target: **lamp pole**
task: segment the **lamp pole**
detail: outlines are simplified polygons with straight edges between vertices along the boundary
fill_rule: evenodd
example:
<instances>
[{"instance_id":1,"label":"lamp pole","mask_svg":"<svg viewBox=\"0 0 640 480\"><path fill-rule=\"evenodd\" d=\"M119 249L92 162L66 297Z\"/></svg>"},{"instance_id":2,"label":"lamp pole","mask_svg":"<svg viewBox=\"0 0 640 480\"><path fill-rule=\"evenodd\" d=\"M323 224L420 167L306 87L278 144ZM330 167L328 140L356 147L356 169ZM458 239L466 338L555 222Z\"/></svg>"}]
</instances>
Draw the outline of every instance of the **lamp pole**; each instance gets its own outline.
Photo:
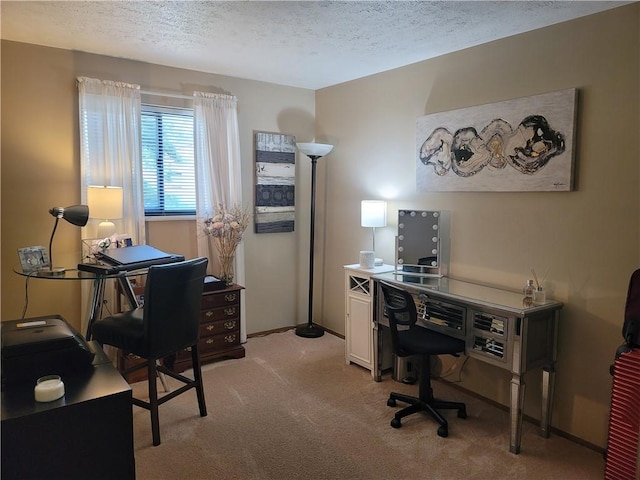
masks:
<instances>
[{"instance_id":1,"label":"lamp pole","mask_svg":"<svg viewBox=\"0 0 640 480\"><path fill-rule=\"evenodd\" d=\"M299 325L295 331L296 335L308 338L316 338L321 336L325 333L323 327L313 324L313 295L314 273L314 251L315 229L315 207L316 185L316 174L317 160L331 151L333 147L330 145L308 143L297 145L300 150L311 159L312 172L311 181L311 201L310 224L310 240L309 263L309 280L308 303L308 320L306 325Z\"/></svg>"},{"instance_id":2,"label":"lamp pole","mask_svg":"<svg viewBox=\"0 0 640 480\"><path fill-rule=\"evenodd\" d=\"M324 335L324 329L320 326L313 324L313 297L314 275L314 250L315 228L315 204L316 182L316 175L317 159L321 157L315 155L309 155L312 167L311 188L311 201L310 224L310 241L309 264L309 279L308 302L308 321L307 325L303 325L296 328L296 335L309 338L316 338Z\"/></svg>"}]
</instances>

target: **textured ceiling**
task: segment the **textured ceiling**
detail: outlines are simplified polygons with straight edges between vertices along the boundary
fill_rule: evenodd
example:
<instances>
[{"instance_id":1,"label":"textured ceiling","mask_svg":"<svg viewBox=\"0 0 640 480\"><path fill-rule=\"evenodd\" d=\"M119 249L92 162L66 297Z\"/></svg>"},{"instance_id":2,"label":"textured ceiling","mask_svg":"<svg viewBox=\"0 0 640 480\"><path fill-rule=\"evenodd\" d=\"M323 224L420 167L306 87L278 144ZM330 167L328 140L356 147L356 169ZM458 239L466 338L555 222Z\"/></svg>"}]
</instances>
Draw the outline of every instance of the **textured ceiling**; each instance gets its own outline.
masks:
<instances>
[{"instance_id":1,"label":"textured ceiling","mask_svg":"<svg viewBox=\"0 0 640 480\"><path fill-rule=\"evenodd\" d=\"M343 2L321 1L55 1L3 1L0 5L2 39L94 53L231 76L311 89L318 89L424 60L455 51L619 6L630 2L569 1L565 2L518 1L514 2L456 1L353 1Z\"/></svg>"}]
</instances>

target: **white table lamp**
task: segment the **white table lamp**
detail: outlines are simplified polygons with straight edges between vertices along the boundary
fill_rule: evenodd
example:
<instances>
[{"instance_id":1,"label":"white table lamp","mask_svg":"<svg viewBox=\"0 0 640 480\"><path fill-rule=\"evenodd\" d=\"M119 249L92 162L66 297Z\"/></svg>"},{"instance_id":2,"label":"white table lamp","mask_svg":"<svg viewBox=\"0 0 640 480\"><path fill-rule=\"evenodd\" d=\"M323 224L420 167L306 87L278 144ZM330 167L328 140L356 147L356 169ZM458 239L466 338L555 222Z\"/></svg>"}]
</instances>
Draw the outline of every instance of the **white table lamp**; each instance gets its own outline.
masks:
<instances>
[{"instance_id":1,"label":"white table lamp","mask_svg":"<svg viewBox=\"0 0 640 480\"><path fill-rule=\"evenodd\" d=\"M96 219L102 220L98 226L97 235L98 238L104 238L109 237L116 232L115 226L112 220L122 218L123 214L123 191L122 187L110 186L87 186L87 202L89 206L90 217Z\"/></svg>"},{"instance_id":2,"label":"white table lamp","mask_svg":"<svg viewBox=\"0 0 640 480\"><path fill-rule=\"evenodd\" d=\"M361 226L372 228L372 249L375 253L375 227L385 227L387 223L387 208L386 201L378 200L363 200L361 203ZM384 261L380 258L375 258L374 265L382 265Z\"/></svg>"}]
</instances>

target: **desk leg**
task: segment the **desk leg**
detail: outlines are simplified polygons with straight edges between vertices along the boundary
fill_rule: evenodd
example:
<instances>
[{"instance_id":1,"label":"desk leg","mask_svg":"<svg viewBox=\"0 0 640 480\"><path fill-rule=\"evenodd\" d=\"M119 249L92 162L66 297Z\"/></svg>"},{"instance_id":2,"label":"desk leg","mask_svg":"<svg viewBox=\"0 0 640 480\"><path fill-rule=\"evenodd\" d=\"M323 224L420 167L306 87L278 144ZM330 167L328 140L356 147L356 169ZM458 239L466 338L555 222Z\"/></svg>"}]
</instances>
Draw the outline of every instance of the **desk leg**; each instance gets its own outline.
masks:
<instances>
[{"instance_id":1,"label":"desk leg","mask_svg":"<svg viewBox=\"0 0 640 480\"><path fill-rule=\"evenodd\" d=\"M381 336L379 330L380 327L374 322L372 336L373 334L373 356L372 375L375 382L380 382L382 378L381 374L382 352L382 341Z\"/></svg>"},{"instance_id":2,"label":"desk leg","mask_svg":"<svg viewBox=\"0 0 640 480\"><path fill-rule=\"evenodd\" d=\"M89 309L89 316L85 338L89 342L91 339L91 331L93 323L100 317L101 310L104 297L105 285L105 278L97 277L93 283L93 289L91 303Z\"/></svg>"},{"instance_id":3,"label":"desk leg","mask_svg":"<svg viewBox=\"0 0 640 480\"><path fill-rule=\"evenodd\" d=\"M555 369L553 365L549 367L544 367L542 374L542 403L541 426L540 424L541 434L544 438L549 438L550 434L551 415L552 407L553 393L555 381Z\"/></svg>"},{"instance_id":4,"label":"desk leg","mask_svg":"<svg viewBox=\"0 0 640 480\"><path fill-rule=\"evenodd\" d=\"M136 296L133 290L133 288L127 276L121 276L117 278L122 290L122 291L126 298L129 304L131 309L134 309L139 307Z\"/></svg>"},{"instance_id":5,"label":"desk leg","mask_svg":"<svg viewBox=\"0 0 640 480\"><path fill-rule=\"evenodd\" d=\"M519 375L513 374L511 382L511 386L510 425L510 452L516 454L520 453L520 449L522 429L522 421L524 402L525 384L523 378Z\"/></svg>"},{"instance_id":6,"label":"desk leg","mask_svg":"<svg viewBox=\"0 0 640 480\"><path fill-rule=\"evenodd\" d=\"M559 319L560 312L558 310L554 312L551 322L552 322L550 329L551 331L547 365L543 366L542 379L542 401L541 424L541 435L547 439L550 435L551 418L555 383L555 365L557 354L557 342Z\"/></svg>"}]
</instances>

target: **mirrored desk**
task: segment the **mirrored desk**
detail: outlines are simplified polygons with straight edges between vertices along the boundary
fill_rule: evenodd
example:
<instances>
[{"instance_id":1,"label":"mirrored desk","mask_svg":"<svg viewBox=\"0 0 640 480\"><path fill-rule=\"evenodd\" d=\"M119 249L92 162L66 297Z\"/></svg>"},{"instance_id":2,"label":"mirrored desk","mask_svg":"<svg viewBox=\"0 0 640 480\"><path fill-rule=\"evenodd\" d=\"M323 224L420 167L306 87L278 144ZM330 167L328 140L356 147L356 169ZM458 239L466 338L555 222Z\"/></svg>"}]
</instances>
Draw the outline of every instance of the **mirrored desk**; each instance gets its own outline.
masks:
<instances>
[{"instance_id":1,"label":"mirrored desk","mask_svg":"<svg viewBox=\"0 0 640 480\"><path fill-rule=\"evenodd\" d=\"M381 380L382 354L385 348L385 336L380 327L389 327L378 282L384 281L410 292L414 296L421 326L464 340L466 355L511 372L510 405L510 453L520 453L525 387L524 376L526 372L535 368L542 367L541 436L549 437L555 373L556 349L559 313L564 304L547 299L543 304L524 307L522 294L444 277L431 277L392 272L372 276L376 286L374 317L374 379Z\"/></svg>"}]
</instances>

